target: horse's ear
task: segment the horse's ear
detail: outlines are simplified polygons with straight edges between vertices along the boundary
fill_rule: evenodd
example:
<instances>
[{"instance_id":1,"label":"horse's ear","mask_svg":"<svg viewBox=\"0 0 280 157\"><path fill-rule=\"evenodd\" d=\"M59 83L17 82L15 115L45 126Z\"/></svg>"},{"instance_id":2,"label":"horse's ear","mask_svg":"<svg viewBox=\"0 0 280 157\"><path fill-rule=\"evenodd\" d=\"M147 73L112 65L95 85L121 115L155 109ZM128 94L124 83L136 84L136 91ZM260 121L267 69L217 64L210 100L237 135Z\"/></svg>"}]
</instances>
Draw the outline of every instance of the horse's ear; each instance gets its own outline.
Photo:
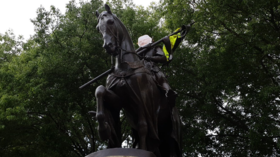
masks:
<instances>
[{"instance_id":1,"label":"horse's ear","mask_svg":"<svg viewBox=\"0 0 280 157\"><path fill-rule=\"evenodd\" d=\"M95 14L98 19L99 16L99 12L96 10Z\"/></svg>"},{"instance_id":2,"label":"horse's ear","mask_svg":"<svg viewBox=\"0 0 280 157\"><path fill-rule=\"evenodd\" d=\"M109 6L106 4L105 5L105 9L109 14L113 14L112 13Z\"/></svg>"}]
</instances>

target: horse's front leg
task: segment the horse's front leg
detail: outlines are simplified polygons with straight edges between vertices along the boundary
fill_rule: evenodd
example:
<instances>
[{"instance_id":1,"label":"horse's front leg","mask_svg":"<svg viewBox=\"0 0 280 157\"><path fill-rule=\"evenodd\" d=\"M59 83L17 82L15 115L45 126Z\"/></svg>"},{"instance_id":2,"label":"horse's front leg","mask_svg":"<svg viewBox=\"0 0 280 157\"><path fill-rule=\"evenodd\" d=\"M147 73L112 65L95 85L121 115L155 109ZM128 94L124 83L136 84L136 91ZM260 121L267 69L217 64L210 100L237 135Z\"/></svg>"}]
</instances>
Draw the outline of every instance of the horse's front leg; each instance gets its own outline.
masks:
<instances>
[{"instance_id":1,"label":"horse's front leg","mask_svg":"<svg viewBox=\"0 0 280 157\"><path fill-rule=\"evenodd\" d=\"M95 95L97 102L97 107L96 118L99 124L98 131L99 129L99 135L102 141L103 140L108 140L109 138L109 147L120 147L121 145L121 140L120 142L121 137L120 126L119 114L121 107L121 101L119 97L113 92L109 90L108 90L102 85L96 88Z\"/></svg>"}]
</instances>

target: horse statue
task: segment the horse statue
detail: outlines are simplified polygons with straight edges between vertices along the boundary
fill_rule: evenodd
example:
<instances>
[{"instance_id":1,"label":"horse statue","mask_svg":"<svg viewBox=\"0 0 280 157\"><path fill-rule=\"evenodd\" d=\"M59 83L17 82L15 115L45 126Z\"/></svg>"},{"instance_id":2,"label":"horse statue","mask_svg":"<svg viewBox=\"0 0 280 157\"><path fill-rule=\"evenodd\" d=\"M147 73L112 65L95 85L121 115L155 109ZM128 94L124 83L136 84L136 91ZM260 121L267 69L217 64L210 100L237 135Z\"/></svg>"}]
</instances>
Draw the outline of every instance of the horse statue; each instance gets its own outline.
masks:
<instances>
[{"instance_id":1,"label":"horse statue","mask_svg":"<svg viewBox=\"0 0 280 157\"><path fill-rule=\"evenodd\" d=\"M125 113L127 120L131 127L134 135L137 140L136 144L140 150L141 149L153 152L158 157L178 157L182 156L180 140L180 121L178 112L174 106L175 105L169 105L168 100L163 91L158 87L151 71L145 65L145 61L139 58L135 51L132 41L125 26L123 24L111 11L109 6L105 3L105 11L99 14L96 10L96 15L98 19L97 30L102 34L104 42L103 46L108 54L112 55L115 58L114 71L108 75L105 88L102 84L96 88L95 95L97 102L96 118L99 124L98 128L100 138L103 140L108 140L108 147L110 148L121 147L121 137L120 110L123 109Z\"/></svg>"}]
</instances>

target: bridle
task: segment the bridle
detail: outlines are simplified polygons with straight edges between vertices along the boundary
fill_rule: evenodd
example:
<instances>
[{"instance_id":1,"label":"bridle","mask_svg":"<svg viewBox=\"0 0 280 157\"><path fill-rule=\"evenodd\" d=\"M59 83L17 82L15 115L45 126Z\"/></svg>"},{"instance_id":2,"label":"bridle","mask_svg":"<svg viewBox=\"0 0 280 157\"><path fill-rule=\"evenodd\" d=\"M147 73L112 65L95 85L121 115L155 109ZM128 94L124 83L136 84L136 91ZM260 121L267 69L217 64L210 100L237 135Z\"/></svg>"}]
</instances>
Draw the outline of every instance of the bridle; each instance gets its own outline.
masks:
<instances>
[{"instance_id":1,"label":"bridle","mask_svg":"<svg viewBox=\"0 0 280 157\"><path fill-rule=\"evenodd\" d=\"M135 55L141 59L143 57L139 55L138 55L135 50L133 51L129 51L123 48L122 49L121 43L123 42L123 38L120 42L119 34L119 30L117 29L116 34L114 32L111 28L106 26L106 30L109 30L110 33L114 38L117 44L116 47L117 55L121 56L120 57L120 60L122 64L123 62L123 56L127 54L131 54ZM113 24L116 29L117 27L118 28L115 22L116 20L115 16L113 15L112 15L114 22ZM123 51L125 53L120 53ZM100 20L100 17L97 19ZM122 27L121 29L123 29Z\"/></svg>"}]
</instances>

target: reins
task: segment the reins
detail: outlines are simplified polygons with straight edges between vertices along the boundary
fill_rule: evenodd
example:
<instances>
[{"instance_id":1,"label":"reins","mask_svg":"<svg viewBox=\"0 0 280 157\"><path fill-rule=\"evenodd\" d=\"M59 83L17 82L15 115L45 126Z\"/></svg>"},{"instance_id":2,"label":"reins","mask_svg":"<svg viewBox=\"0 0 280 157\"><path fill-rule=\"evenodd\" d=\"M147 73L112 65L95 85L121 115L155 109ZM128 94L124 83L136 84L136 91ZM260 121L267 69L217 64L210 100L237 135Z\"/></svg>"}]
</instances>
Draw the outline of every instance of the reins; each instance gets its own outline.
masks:
<instances>
[{"instance_id":1,"label":"reins","mask_svg":"<svg viewBox=\"0 0 280 157\"><path fill-rule=\"evenodd\" d=\"M142 59L143 57L137 54L135 50L134 51L130 51L126 50L121 47L121 42L123 41L120 41L119 37L119 33L118 28L117 31L117 35L114 34L110 27L108 27L108 29L110 32L114 37L117 42L117 51L119 56L121 54L120 59L121 63L123 63L123 62L122 60L124 55L128 54L132 54L136 55L139 59ZM115 21L116 21L114 15L113 18L114 20ZM117 27L115 23L116 22L114 22L115 27L117 28ZM124 53L120 53L123 51Z\"/></svg>"}]
</instances>

